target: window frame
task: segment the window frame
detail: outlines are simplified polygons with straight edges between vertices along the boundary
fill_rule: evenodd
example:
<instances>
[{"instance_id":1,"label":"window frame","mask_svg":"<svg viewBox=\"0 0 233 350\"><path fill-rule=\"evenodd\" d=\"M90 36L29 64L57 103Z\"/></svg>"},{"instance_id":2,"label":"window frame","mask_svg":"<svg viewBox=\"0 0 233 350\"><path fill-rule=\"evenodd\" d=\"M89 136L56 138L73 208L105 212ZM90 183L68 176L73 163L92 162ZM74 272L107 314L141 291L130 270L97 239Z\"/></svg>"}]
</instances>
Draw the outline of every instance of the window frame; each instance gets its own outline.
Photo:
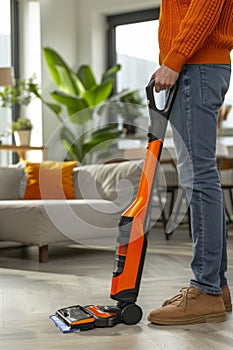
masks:
<instances>
[{"instance_id":1,"label":"window frame","mask_svg":"<svg viewBox=\"0 0 233 350\"><path fill-rule=\"evenodd\" d=\"M19 0L10 0L10 18L11 40L10 45L11 53L10 62L10 66L12 66L14 70L14 76L16 80L19 78L20 74L19 48ZM18 105L14 105L12 109L11 116L11 120L14 121L18 118L19 114L19 107ZM18 162L18 156L14 153L12 153L11 158L11 160L13 164ZM12 134L11 140L12 144L14 143L14 139ZM8 160L10 159L9 157Z\"/></svg>"},{"instance_id":2,"label":"window frame","mask_svg":"<svg viewBox=\"0 0 233 350\"><path fill-rule=\"evenodd\" d=\"M10 4L11 6L11 65L13 66L14 70L15 79L17 80L19 78L20 74L19 50L19 7L18 0L11 0ZM19 114L19 106L15 105L14 105L12 109L12 119L14 122L17 118Z\"/></svg>"},{"instance_id":3,"label":"window frame","mask_svg":"<svg viewBox=\"0 0 233 350\"><path fill-rule=\"evenodd\" d=\"M108 68L109 68L115 64L116 64L116 27L120 25L133 24L133 23L144 22L159 19L160 11L160 7L149 9L144 10L127 13L123 13L114 15L107 16L106 19L108 28L107 35L107 64Z\"/></svg>"}]
</instances>

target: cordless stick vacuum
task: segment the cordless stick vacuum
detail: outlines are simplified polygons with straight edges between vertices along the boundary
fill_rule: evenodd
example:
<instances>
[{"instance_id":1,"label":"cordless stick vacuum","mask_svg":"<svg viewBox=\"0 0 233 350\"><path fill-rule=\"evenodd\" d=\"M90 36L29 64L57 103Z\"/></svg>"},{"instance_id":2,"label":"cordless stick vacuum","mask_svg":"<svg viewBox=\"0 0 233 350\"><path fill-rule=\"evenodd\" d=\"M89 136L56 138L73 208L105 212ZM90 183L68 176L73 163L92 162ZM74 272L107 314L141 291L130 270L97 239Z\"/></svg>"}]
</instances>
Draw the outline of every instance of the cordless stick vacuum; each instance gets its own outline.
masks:
<instances>
[{"instance_id":1,"label":"cordless stick vacuum","mask_svg":"<svg viewBox=\"0 0 233 350\"><path fill-rule=\"evenodd\" d=\"M162 111L156 107L154 92L154 80L152 79L146 88L146 93L148 102L150 121L148 136L148 143L137 195L135 200L125 212L121 216L119 222L118 244L115 257L115 266L112 277L111 298L117 301L117 306L107 306L89 305L83 306L77 305L56 310L56 314L50 317L53 321L63 332L68 331L87 330L97 327L109 327L122 322L128 325L138 324L142 317L142 310L136 303L139 292L140 284L147 246L147 242L151 197L155 180L157 167L161 153L170 113L174 100L176 92L176 86L167 91L167 95L165 107Z\"/></svg>"}]
</instances>

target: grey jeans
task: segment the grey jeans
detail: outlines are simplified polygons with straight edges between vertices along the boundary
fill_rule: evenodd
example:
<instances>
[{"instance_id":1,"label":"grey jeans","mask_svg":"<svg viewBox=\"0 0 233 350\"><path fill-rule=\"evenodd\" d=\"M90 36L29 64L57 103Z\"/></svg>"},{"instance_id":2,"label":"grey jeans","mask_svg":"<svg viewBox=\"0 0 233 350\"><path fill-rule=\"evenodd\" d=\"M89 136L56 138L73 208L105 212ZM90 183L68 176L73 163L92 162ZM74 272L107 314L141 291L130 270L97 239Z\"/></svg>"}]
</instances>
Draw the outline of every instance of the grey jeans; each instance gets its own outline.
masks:
<instances>
[{"instance_id":1,"label":"grey jeans","mask_svg":"<svg viewBox=\"0 0 233 350\"><path fill-rule=\"evenodd\" d=\"M218 110L222 104L229 85L231 70L231 65L184 65L179 78L177 95L171 113L171 122L176 150L179 176L181 185L184 189L190 204L191 226L193 241L193 259L191 263L194 278L190 280L190 285L197 285L203 292L213 294L221 294L221 287L227 284L225 274L227 267L226 228L224 204L220 180L216 162L216 142Z\"/></svg>"}]
</instances>

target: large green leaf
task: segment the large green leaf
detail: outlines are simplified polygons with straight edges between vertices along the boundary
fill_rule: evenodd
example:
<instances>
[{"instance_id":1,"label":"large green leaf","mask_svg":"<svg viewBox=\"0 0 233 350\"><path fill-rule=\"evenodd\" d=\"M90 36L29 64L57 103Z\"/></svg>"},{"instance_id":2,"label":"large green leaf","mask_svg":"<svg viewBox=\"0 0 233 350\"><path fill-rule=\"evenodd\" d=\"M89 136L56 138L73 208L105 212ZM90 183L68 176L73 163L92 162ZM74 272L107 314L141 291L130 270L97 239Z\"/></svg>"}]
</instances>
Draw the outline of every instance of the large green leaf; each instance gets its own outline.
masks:
<instances>
[{"instance_id":1,"label":"large green leaf","mask_svg":"<svg viewBox=\"0 0 233 350\"><path fill-rule=\"evenodd\" d=\"M61 56L54 50L48 47L44 47L43 50L44 56L51 75L55 83L59 86L60 82L60 78L56 68L56 66L61 66L65 67L68 71L70 70L68 66Z\"/></svg>"},{"instance_id":2,"label":"large green leaf","mask_svg":"<svg viewBox=\"0 0 233 350\"><path fill-rule=\"evenodd\" d=\"M79 95L80 93L79 87L78 87L76 82L73 78L72 72L66 69L65 67L56 65L55 67L57 70L59 77L60 82L59 87L59 89L63 92L76 95ZM81 85L81 82L80 83Z\"/></svg>"},{"instance_id":3,"label":"large green leaf","mask_svg":"<svg viewBox=\"0 0 233 350\"><path fill-rule=\"evenodd\" d=\"M54 91L51 95L55 101L56 101L66 106L69 118L73 123L82 125L84 124L92 118L92 111L88 106L85 100L84 99L77 96L66 94L59 91Z\"/></svg>"},{"instance_id":4,"label":"large green leaf","mask_svg":"<svg viewBox=\"0 0 233 350\"><path fill-rule=\"evenodd\" d=\"M86 90L89 90L96 87L97 85L92 69L87 65L82 65L79 69L77 73L77 77L79 78Z\"/></svg>"},{"instance_id":5,"label":"large green leaf","mask_svg":"<svg viewBox=\"0 0 233 350\"><path fill-rule=\"evenodd\" d=\"M73 114L82 110L88 108L88 105L84 99L78 96L67 94L60 91L55 91L51 93L51 97L57 102L61 104L66 106L69 110L70 111L69 115Z\"/></svg>"},{"instance_id":6,"label":"large green leaf","mask_svg":"<svg viewBox=\"0 0 233 350\"><path fill-rule=\"evenodd\" d=\"M104 83L109 80L115 80L116 74L121 68L121 65L117 64L115 65L109 69L104 73L103 72L102 79L102 83Z\"/></svg>"},{"instance_id":7,"label":"large green leaf","mask_svg":"<svg viewBox=\"0 0 233 350\"><path fill-rule=\"evenodd\" d=\"M96 87L95 89L87 91L83 94L83 97L87 102L89 106L95 106L100 103L106 100L110 95L112 91L113 86L113 82L114 81L110 80Z\"/></svg>"},{"instance_id":8,"label":"large green leaf","mask_svg":"<svg viewBox=\"0 0 233 350\"><path fill-rule=\"evenodd\" d=\"M78 112L72 114L70 109L68 109L69 115L69 117L72 123L76 124L85 125L88 121L92 119L92 110L90 108L86 108Z\"/></svg>"},{"instance_id":9,"label":"large green leaf","mask_svg":"<svg viewBox=\"0 0 233 350\"><path fill-rule=\"evenodd\" d=\"M70 145L67 141L65 138L64 140L61 136L61 141L67 151L67 155L66 155L65 159L70 160L76 160L80 162L81 161L81 157L80 159L77 154L77 150L75 145Z\"/></svg>"},{"instance_id":10,"label":"large green leaf","mask_svg":"<svg viewBox=\"0 0 233 350\"><path fill-rule=\"evenodd\" d=\"M43 103L49 107L56 115L59 115L62 111L62 109L60 105L48 102L43 100Z\"/></svg>"},{"instance_id":11,"label":"large green leaf","mask_svg":"<svg viewBox=\"0 0 233 350\"><path fill-rule=\"evenodd\" d=\"M50 48L47 47L43 49L45 59L51 75L53 79L56 84L62 91L77 94L79 94L79 90L72 76L72 71L68 65L62 57L54 50Z\"/></svg>"},{"instance_id":12,"label":"large green leaf","mask_svg":"<svg viewBox=\"0 0 233 350\"><path fill-rule=\"evenodd\" d=\"M111 132L115 134L116 132L119 136L120 134L120 133L118 129L118 124L116 123L112 123L110 124L105 127L103 127L94 131L93 133L92 131L91 137L98 137L103 135L103 134Z\"/></svg>"},{"instance_id":13,"label":"large green leaf","mask_svg":"<svg viewBox=\"0 0 233 350\"><path fill-rule=\"evenodd\" d=\"M84 156L88 153L94 150L95 151L105 150L106 149L110 147L116 137L109 136L107 139L107 137L103 138L94 139L89 142L84 142L83 144L83 148Z\"/></svg>"},{"instance_id":14,"label":"large green leaf","mask_svg":"<svg viewBox=\"0 0 233 350\"><path fill-rule=\"evenodd\" d=\"M76 85L79 92L79 96L80 95L82 96L85 91L85 88L82 83L80 79L73 73L72 74L72 78Z\"/></svg>"},{"instance_id":15,"label":"large green leaf","mask_svg":"<svg viewBox=\"0 0 233 350\"><path fill-rule=\"evenodd\" d=\"M83 144L83 150L85 154L89 152L94 148L98 146L98 150L103 149L105 149L109 147L115 139L119 137L121 133L118 131L117 130L113 131L109 131L107 132L106 130L101 133L101 130L98 131L100 131L98 135L90 135L90 139L85 141Z\"/></svg>"}]
</instances>

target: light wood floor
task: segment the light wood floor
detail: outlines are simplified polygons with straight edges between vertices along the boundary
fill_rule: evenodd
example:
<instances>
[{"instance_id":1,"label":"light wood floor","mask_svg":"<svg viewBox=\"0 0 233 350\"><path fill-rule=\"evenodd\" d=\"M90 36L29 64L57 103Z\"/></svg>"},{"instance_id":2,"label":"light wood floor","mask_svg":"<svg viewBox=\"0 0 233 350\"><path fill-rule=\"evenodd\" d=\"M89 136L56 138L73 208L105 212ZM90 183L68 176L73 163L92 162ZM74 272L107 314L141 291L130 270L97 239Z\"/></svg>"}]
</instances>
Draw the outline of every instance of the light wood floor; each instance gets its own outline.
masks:
<instances>
[{"instance_id":1,"label":"light wood floor","mask_svg":"<svg viewBox=\"0 0 233 350\"><path fill-rule=\"evenodd\" d=\"M189 265L192 255L191 242L186 229L178 229L169 242L165 240L161 228L157 227L150 234L150 242L145 264L138 304L143 308L144 314L142 320L138 325L130 326L120 324L112 328L96 329L86 332L67 334L62 334L47 317L60 307L75 304L84 304L92 303L104 305L114 303L109 297L112 270L114 255L114 249L92 249L75 245L54 245L50 250L50 261L46 264L38 264L37 248L33 247L24 247L17 245L10 245L5 243L0 245L0 350L46 350L50 349L63 350L86 349L103 350L128 349L137 350L147 349L164 350L183 349L192 350L196 349L213 350L233 349L233 315L228 314L226 323L213 323L188 326L164 327L152 325L147 321L147 315L150 310L160 306L164 299L174 296L181 287L187 286L189 280L192 276ZM228 239L229 265L228 276L231 290L233 294L233 230Z\"/></svg>"}]
</instances>

